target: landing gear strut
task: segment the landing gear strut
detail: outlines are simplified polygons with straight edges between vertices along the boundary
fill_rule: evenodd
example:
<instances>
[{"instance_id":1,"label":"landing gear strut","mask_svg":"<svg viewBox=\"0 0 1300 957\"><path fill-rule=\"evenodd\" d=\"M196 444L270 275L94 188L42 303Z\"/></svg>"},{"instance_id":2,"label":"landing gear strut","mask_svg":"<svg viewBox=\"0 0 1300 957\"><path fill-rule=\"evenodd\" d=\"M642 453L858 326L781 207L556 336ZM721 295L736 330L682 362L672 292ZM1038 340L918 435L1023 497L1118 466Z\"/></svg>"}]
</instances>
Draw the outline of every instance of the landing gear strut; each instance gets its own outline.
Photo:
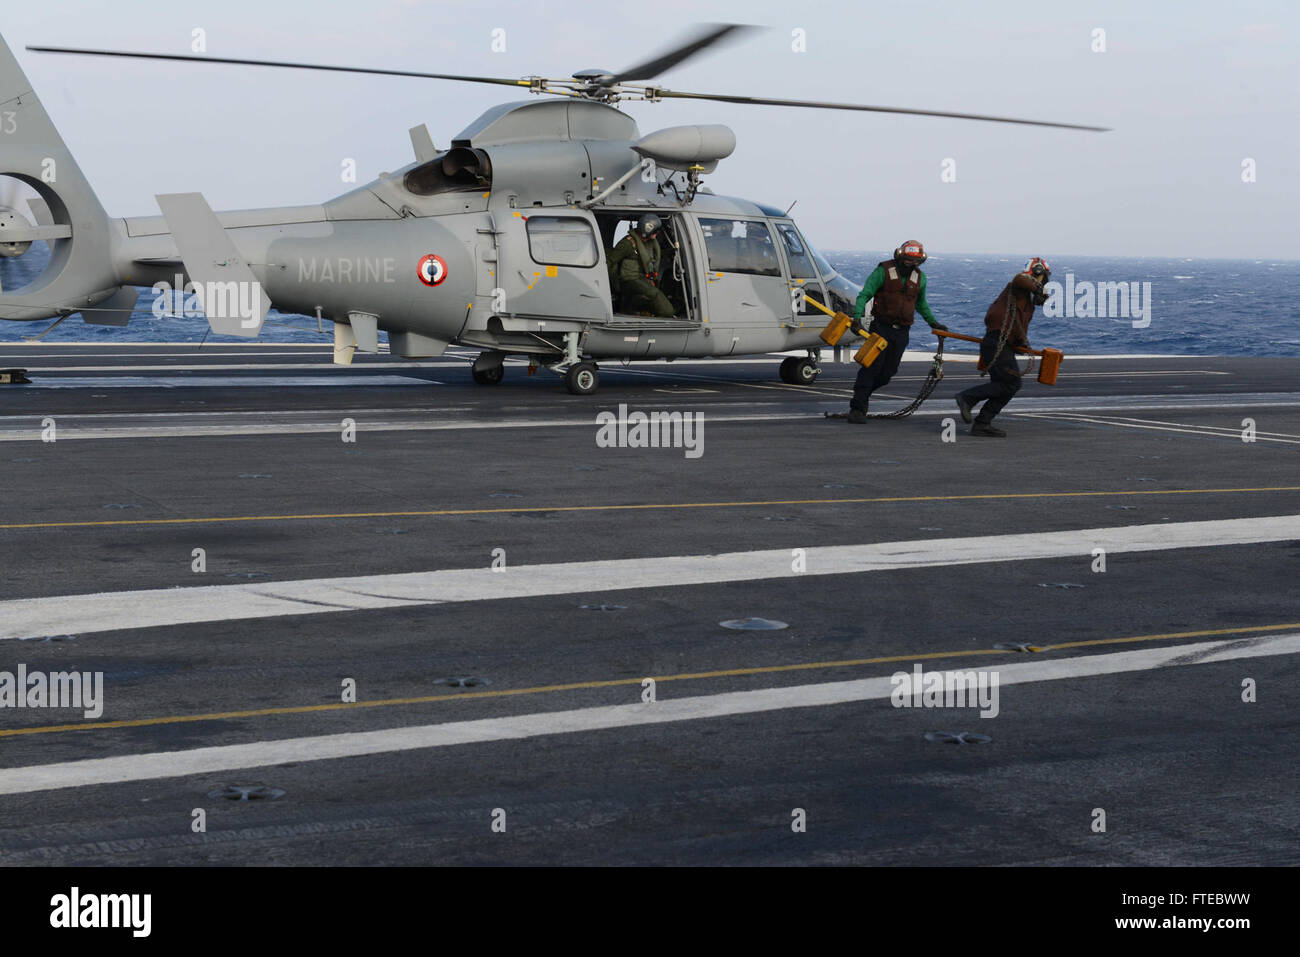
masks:
<instances>
[{"instance_id":1,"label":"landing gear strut","mask_svg":"<svg viewBox=\"0 0 1300 957\"><path fill-rule=\"evenodd\" d=\"M587 395L596 391L599 381L598 367L595 362L581 359L580 334L576 332L564 333L565 356L561 361L547 367L553 371L564 376L566 388L572 395Z\"/></svg>"},{"instance_id":2,"label":"landing gear strut","mask_svg":"<svg viewBox=\"0 0 1300 957\"><path fill-rule=\"evenodd\" d=\"M504 374L504 354L497 352L483 352L475 359L472 369L473 380L479 385L496 385L502 381Z\"/></svg>"}]
</instances>

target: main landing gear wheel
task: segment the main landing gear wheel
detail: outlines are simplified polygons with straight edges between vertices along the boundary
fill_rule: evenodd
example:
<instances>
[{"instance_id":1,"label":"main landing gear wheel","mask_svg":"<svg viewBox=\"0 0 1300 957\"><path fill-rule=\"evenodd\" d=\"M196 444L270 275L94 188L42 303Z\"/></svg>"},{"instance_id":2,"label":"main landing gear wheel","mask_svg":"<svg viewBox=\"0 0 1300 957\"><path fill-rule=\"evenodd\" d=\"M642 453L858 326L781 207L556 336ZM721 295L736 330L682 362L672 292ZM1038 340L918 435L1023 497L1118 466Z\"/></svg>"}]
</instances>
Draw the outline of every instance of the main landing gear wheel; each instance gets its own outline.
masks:
<instances>
[{"instance_id":1,"label":"main landing gear wheel","mask_svg":"<svg viewBox=\"0 0 1300 957\"><path fill-rule=\"evenodd\" d=\"M482 385L495 385L500 383L503 379L504 373L504 369L503 365L498 365L493 368L472 370L472 376L475 383Z\"/></svg>"},{"instance_id":2,"label":"main landing gear wheel","mask_svg":"<svg viewBox=\"0 0 1300 957\"><path fill-rule=\"evenodd\" d=\"M780 376L785 383L796 385L811 385L817 378L820 373L820 366L811 358L787 357L780 365Z\"/></svg>"},{"instance_id":3,"label":"main landing gear wheel","mask_svg":"<svg viewBox=\"0 0 1300 957\"><path fill-rule=\"evenodd\" d=\"M502 381L504 374L504 367L503 356L484 353L474 361L472 369L472 376L475 383L482 385L496 385Z\"/></svg>"},{"instance_id":4,"label":"main landing gear wheel","mask_svg":"<svg viewBox=\"0 0 1300 957\"><path fill-rule=\"evenodd\" d=\"M575 395L587 395L595 392L598 386L599 378L596 363L584 361L576 364L569 368L565 374L565 384L568 391Z\"/></svg>"}]
</instances>

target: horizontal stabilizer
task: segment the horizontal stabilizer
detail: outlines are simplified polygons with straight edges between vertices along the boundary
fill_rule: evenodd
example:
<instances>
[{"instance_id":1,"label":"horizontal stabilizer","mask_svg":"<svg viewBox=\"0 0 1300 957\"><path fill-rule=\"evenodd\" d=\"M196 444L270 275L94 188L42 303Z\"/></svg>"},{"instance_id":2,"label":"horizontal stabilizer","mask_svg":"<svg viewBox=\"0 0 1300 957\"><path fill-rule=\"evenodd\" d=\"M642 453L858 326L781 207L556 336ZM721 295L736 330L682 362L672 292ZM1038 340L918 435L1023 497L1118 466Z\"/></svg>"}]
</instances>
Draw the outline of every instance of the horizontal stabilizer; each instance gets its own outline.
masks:
<instances>
[{"instance_id":1,"label":"horizontal stabilizer","mask_svg":"<svg viewBox=\"0 0 1300 957\"><path fill-rule=\"evenodd\" d=\"M28 204L35 222L40 226L50 226L55 224L52 215L46 202L43 198L36 197L28 199Z\"/></svg>"},{"instance_id":2,"label":"horizontal stabilizer","mask_svg":"<svg viewBox=\"0 0 1300 957\"><path fill-rule=\"evenodd\" d=\"M215 334L254 337L258 335L270 305L269 298L206 201L199 193L157 195L157 201L212 330Z\"/></svg>"},{"instance_id":3,"label":"horizontal stabilizer","mask_svg":"<svg viewBox=\"0 0 1300 957\"><path fill-rule=\"evenodd\" d=\"M57 225L40 226L22 225L6 227L2 236L4 243L15 243L69 238L73 235L70 225Z\"/></svg>"}]
</instances>

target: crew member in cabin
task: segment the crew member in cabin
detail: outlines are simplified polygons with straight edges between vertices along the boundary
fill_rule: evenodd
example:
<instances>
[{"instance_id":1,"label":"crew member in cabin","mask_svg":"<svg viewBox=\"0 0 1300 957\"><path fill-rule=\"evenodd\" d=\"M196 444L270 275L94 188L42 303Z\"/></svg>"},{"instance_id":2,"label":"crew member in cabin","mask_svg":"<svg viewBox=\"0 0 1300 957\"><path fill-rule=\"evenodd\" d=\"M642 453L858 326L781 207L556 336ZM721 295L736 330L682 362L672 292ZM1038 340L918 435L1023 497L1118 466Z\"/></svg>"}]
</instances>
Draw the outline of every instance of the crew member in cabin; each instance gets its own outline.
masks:
<instances>
[{"instance_id":1,"label":"crew member in cabin","mask_svg":"<svg viewBox=\"0 0 1300 957\"><path fill-rule=\"evenodd\" d=\"M983 400L983 405L970 430L971 435L989 437L1004 437L1006 432L991 425L994 418L1018 392L1022 381L1022 372L1015 357L1015 347L1029 348L1027 330L1036 306L1046 302L1045 284L1050 280L1050 268L1043 259L1035 257L1004 288L986 312L985 320L986 330L980 345L981 363L989 378L988 382L963 391L955 397L963 422L972 423L972 408Z\"/></svg>"},{"instance_id":2,"label":"crew member in cabin","mask_svg":"<svg viewBox=\"0 0 1300 957\"><path fill-rule=\"evenodd\" d=\"M848 420L852 424L864 424L868 421L867 410L871 394L888 383L896 373L909 341L910 331L917 310L932 328L947 332L947 326L937 322L926 300L926 277L919 267L927 258L921 242L909 240L896 249L892 259L880 262L867 279L857 299L853 314L852 330L859 335L863 334L861 323L868 300L872 301L871 320L867 332L880 334L888 344L871 365L860 368L855 382Z\"/></svg>"},{"instance_id":3,"label":"crew member in cabin","mask_svg":"<svg viewBox=\"0 0 1300 957\"><path fill-rule=\"evenodd\" d=\"M672 304L659 288L661 252L658 235L661 225L660 217L652 212L642 215L636 225L615 247L608 260L610 269L619 280L620 292L620 311L629 314L647 312L660 318L672 318L675 314Z\"/></svg>"}]
</instances>

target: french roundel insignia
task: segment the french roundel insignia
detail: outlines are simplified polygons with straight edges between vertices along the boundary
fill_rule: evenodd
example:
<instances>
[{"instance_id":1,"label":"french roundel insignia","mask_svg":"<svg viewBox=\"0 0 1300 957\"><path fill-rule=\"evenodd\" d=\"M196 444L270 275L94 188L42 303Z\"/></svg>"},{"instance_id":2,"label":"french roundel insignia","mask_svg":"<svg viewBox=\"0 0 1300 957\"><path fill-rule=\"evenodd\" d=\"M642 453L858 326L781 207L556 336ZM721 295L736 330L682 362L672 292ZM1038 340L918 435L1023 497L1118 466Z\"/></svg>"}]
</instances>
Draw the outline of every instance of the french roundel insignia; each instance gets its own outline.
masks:
<instances>
[{"instance_id":1,"label":"french roundel insignia","mask_svg":"<svg viewBox=\"0 0 1300 957\"><path fill-rule=\"evenodd\" d=\"M446 263L439 255L429 254L421 258L418 264L417 270L420 280L426 285L431 287L439 285L447 276L448 270Z\"/></svg>"}]
</instances>

